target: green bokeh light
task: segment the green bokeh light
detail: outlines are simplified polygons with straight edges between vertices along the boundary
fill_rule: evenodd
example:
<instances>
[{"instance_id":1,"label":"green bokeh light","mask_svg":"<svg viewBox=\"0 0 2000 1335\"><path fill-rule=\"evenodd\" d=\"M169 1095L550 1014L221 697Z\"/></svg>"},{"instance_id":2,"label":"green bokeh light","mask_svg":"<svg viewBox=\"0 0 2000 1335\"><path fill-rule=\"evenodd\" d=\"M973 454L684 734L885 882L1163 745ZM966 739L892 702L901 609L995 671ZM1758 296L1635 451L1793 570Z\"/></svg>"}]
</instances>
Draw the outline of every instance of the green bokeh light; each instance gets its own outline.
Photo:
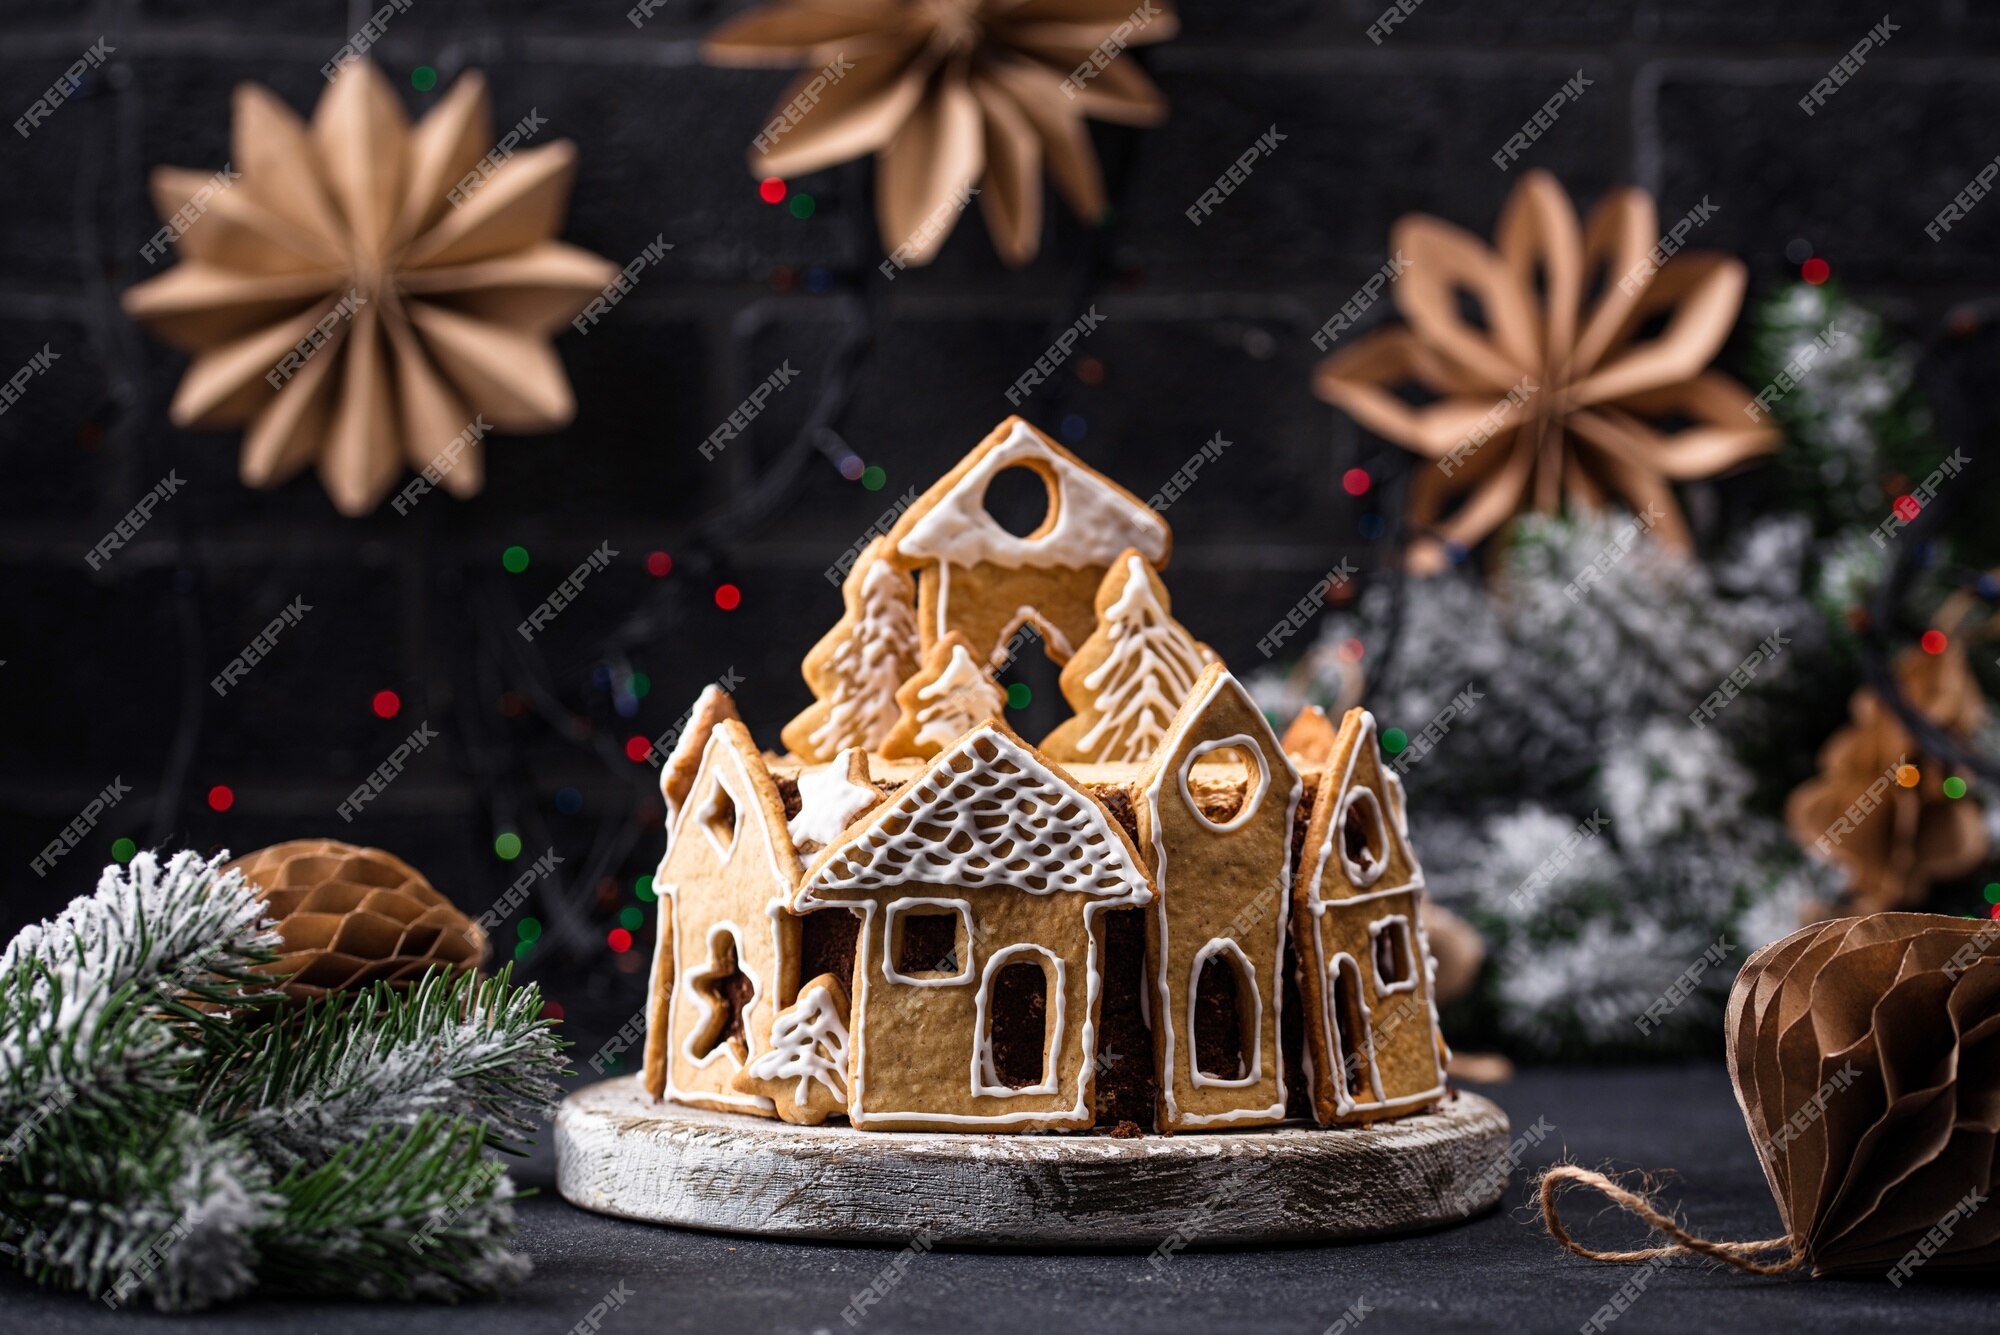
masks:
<instances>
[{"instance_id":1,"label":"green bokeh light","mask_svg":"<svg viewBox=\"0 0 2000 1335\"><path fill-rule=\"evenodd\" d=\"M640 875L634 882L633 891L636 897L643 902L654 902L657 897L653 884L653 879L651 875Z\"/></svg>"},{"instance_id":2,"label":"green bokeh light","mask_svg":"<svg viewBox=\"0 0 2000 1335\"><path fill-rule=\"evenodd\" d=\"M510 573L520 573L528 568L530 561L529 551L524 547L516 545L507 548L502 554L502 564Z\"/></svg>"},{"instance_id":3,"label":"green bokeh light","mask_svg":"<svg viewBox=\"0 0 2000 1335\"><path fill-rule=\"evenodd\" d=\"M619 911L618 920L620 924L626 931L634 933L638 932L644 924L644 911L638 905L627 905Z\"/></svg>"},{"instance_id":4,"label":"green bokeh light","mask_svg":"<svg viewBox=\"0 0 2000 1335\"><path fill-rule=\"evenodd\" d=\"M522 842L518 834L511 831L500 833L495 839L493 845L496 855L503 860L511 861L519 857L522 847Z\"/></svg>"},{"instance_id":5,"label":"green bokeh light","mask_svg":"<svg viewBox=\"0 0 2000 1335\"><path fill-rule=\"evenodd\" d=\"M129 838L121 837L113 842L111 849L111 854L114 860L121 864L128 863L138 850L135 841Z\"/></svg>"},{"instance_id":6,"label":"green bokeh light","mask_svg":"<svg viewBox=\"0 0 2000 1335\"><path fill-rule=\"evenodd\" d=\"M1400 754L1407 746L1408 742L1407 734L1401 728L1390 728L1381 733L1381 748L1390 755Z\"/></svg>"},{"instance_id":7,"label":"green bokeh light","mask_svg":"<svg viewBox=\"0 0 2000 1335\"><path fill-rule=\"evenodd\" d=\"M410 77L412 85L418 91L427 92L434 88L438 81L438 75L434 68L427 65L420 65L413 69Z\"/></svg>"}]
</instances>

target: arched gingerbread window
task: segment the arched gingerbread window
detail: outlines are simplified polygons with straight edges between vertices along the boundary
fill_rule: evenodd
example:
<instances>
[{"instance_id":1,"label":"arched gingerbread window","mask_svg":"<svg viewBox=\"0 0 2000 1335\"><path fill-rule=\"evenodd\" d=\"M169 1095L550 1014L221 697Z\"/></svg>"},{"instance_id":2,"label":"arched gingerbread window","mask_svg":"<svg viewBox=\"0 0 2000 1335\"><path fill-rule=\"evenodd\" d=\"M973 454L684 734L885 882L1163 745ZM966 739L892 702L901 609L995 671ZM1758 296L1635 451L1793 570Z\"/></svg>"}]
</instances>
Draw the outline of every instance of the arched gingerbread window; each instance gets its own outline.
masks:
<instances>
[{"instance_id":1,"label":"arched gingerbread window","mask_svg":"<svg viewBox=\"0 0 2000 1335\"><path fill-rule=\"evenodd\" d=\"M976 1007L977 1041L973 1059L974 1094L1002 1097L1058 1092L1058 1062L1064 1018L1064 965L1054 953L1037 945L1019 944L997 950L984 965Z\"/></svg>"},{"instance_id":2,"label":"arched gingerbread window","mask_svg":"<svg viewBox=\"0 0 2000 1335\"><path fill-rule=\"evenodd\" d=\"M1261 994L1252 963L1235 939L1213 938L1196 954L1191 971L1188 1019L1190 1082L1199 1087L1247 1087L1261 1079Z\"/></svg>"}]
</instances>

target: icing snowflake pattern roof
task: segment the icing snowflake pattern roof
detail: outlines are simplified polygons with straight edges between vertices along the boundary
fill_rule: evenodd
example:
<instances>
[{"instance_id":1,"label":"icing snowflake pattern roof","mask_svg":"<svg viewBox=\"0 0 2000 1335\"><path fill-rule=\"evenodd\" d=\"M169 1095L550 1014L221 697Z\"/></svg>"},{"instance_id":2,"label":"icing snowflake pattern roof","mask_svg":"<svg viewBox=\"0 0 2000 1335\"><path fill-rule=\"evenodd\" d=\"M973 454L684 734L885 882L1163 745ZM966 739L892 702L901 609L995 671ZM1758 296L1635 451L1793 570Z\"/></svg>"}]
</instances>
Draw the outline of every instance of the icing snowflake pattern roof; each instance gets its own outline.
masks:
<instances>
[{"instance_id":1,"label":"icing snowflake pattern roof","mask_svg":"<svg viewBox=\"0 0 2000 1335\"><path fill-rule=\"evenodd\" d=\"M861 830L827 852L804 879L795 905L837 901L843 892L876 890L915 882L966 887L1008 886L1041 896L1060 891L1102 896L1131 896L1136 904L1151 900L1151 883L1099 805L1055 774L1032 750L989 722L968 733L935 760L926 774L896 799L879 809Z\"/></svg>"},{"instance_id":2,"label":"icing snowflake pattern roof","mask_svg":"<svg viewBox=\"0 0 2000 1335\"><path fill-rule=\"evenodd\" d=\"M931 492L920 498L916 514L890 532L898 554L905 558L931 558L965 567L990 562L1009 567L1106 566L1128 547L1135 547L1156 565L1162 564L1170 543L1168 525L1153 511L1044 437L1026 422L1016 418L1011 431L933 501ZM1056 482L1053 523L1048 532L1023 537L1007 532L984 506L986 490L994 476L1008 467L1031 464L1049 470Z\"/></svg>"}]
</instances>

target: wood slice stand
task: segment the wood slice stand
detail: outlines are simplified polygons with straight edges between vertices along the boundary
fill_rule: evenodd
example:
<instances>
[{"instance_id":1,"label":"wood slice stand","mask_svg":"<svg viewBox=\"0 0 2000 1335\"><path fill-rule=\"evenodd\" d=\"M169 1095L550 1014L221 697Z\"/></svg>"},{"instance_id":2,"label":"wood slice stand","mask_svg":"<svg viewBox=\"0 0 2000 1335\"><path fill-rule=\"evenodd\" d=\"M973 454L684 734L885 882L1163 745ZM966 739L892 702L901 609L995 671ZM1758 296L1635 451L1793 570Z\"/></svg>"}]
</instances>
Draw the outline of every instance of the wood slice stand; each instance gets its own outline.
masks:
<instances>
[{"instance_id":1,"label":"wood slice stand","mask_svg":"<svg viewBox=\"0 0 2000 1335\"><path fill-rule=\"evenodd\" d=\"M1458 1222L1495 1204L1509 1179L1508 1120L1496 1105L1477 1095L1456 1091L1435 1111L1365 1128L1280 1127L1258 1130L1117 1139L1105 1136L860 1132L841 1124L809 1127L654 1102L629 1075L589 1086L567 1097L556 1119L557 1183L563 1198L585 1209L643 1221L769 1237L908 1243L921 1229L936 1243L973 1246L1154 1247L1185 1232L1188 1246L1360 1239Z\"/></svg>"}]
</instances>

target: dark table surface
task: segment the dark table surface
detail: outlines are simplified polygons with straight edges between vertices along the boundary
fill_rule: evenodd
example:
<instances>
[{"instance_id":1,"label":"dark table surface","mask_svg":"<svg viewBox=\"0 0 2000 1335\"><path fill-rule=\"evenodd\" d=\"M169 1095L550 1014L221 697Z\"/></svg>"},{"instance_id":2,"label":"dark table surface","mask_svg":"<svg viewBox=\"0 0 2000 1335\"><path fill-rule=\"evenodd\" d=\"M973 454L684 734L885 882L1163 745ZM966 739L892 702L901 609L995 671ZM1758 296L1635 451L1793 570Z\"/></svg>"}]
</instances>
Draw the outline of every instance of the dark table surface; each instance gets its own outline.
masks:
<instances>
[{"instance_id":1,"label":"dark table surface","mask_svg":"<svg viewBox=\"0 0 2000 1335\"><path fill-rule=\"evenodd\" d=\"M408 1335L412 1331L518 1335L589 1331L591 1309L614 1293L598 1327L606 1335L661 1331L892 1335L896 1332L1073 1332L1077 1335L1260 1332L1320 1335L1348 1315L1339 1335L1404 1331L1577 1331L1636 1275L1645 1279L1610 1328L1623 1335L1655 1331L1753 1331L1765 1335L1906 1329L1936 1332L2000 1328L2000 1291L1975 1286L1749 1277L1679 1262L1659 1270L1593 1264L1560 1251L1529 1209L1523 1179L1537 1167L1565 1156L1590 1165L1677 1170L1664 1189L1698 1233L1738 1239L1771 1237L1778 1221L1724 1073L1716 1066L1635 1070L1529 1070L1509 1084L1479 1088L1506 1108L1518 1133L1544 1117L1555 1132L1529 1151L1501 1209L1464 1225L1428 1234L1345 1246L1184 1252L1157 1266L1149 1253L1046 1254L938 1251L909 1258L904 1280L851 1327L842 1309L896 1257L898 1249L771 1242L661 1228L596 1216L569 1206L554 1194L552 1153L545 1142L515 1176L541 1194L522 1203L520 1244L536 1265L530 1280L504 1300L452 1308L371 1304L311 1305L262 1300L182 1319L142 1311L108 1312L81 1298L41 1293L10 1276L0 1281L0 1330L48 1335L161 1328ZM1591 1241L1630 1246L1635 1232L1580 1197L1569 1212Z\"/></svg>"}]
</instances>

